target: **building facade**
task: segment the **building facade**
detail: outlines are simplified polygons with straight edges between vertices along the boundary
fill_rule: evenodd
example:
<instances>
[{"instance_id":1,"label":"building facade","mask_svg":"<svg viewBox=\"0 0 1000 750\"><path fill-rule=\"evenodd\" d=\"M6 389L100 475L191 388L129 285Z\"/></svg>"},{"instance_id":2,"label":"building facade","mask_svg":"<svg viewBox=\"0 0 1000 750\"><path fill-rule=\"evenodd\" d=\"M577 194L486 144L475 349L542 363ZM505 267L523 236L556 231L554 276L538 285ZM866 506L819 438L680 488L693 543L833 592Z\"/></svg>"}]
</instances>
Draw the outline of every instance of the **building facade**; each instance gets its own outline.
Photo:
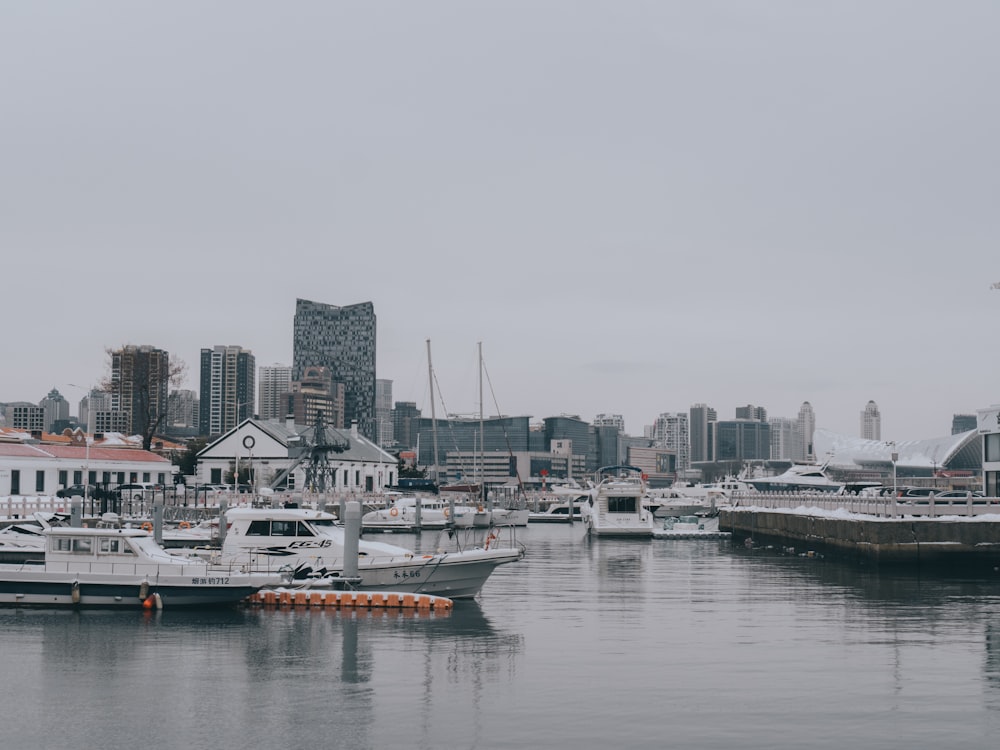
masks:
<instances>
[{"instance_id":1,"label":"building facade","mask_svg":"<svg viewBox=\"0 0 1000 750\"><path fill-rule=\"evenodd\" d=\"M309 366L304 369L302 378L292 381L290 390L286 395L285 414L294 418L298 424L315 425L321 413L324 424L336 429L344 429L345 395L345 385L341 382L335 382L329 368L318 366Z\"/></svg>"},{"instance_id":2,"label":"building facade","mask_svg":"<svg viewBox=\"0 0 1000 750\"><path fill-rule=\"evenodd\" d=\"M202 348L200 359L199 433L203 435L218 435L226 432L254 414L255 382L256 365L253 353L238 346L227 346L219 345L212 348Z\"/></svg>"},{"instance_id":3,"label":"building facade","mask_svg":"<svg viewBox=\"0 0 1000 750\"><path fill-rule=\"evenodd\" d=\"M168 352L148 345L129 345L111 353L111 380L108 388L111 398L111 411L123 414L128 424L127 433L144 435L153 427L166 418L170 369Z\"/></svg>"},{"instance_id":4,"label":"building facade","mask_svg":"<svg viewBox=\"0 0 1000 750\"><path fill-rule=\"evenodd\" d=\"M787 460L792 461L801 460L803 443L798 427L798 421L788 418L777 417L769 419L771 448L770 453L771 460Z\"/></svg>"},{"instance_id":5,"label":"building facade","mask_svg":"<svg viewBox=\"0 0 1000 750\"><path fill-rule=\"evenodd\" d=\"M716 410L702 403L691 405L689 412L689 442L690 446L689 459L690 463L697 463L714 461L714 426L717 421L717 415Z\"/></svg>"},{"instance_id":6,"label":"building facade","mask_svg":"<svg viewBox=\"0 0 1000 750\"><path fill-rule=\"evenodd\" d=\"M347 427L356 421L361 434L372 439L376 432L375 402L376 360L376 318L372 302L367 302L341 307L297 298L293 329L293 377L301 379L306 367L319 365L329 368L335 381L344 383L345 412L344 423Z\"/></svg>"},{"instance_id":7,"label":"building facade","mask_svg":"<svg viewBox=\"0 0 1000 750\"><path fill-rule=\"evenodd\" d=\"M1000 405L994 405L987 409L982 409L977 412L977 422L978 434L982 439L982 452L983 488L986 497L1000 497Z\"/></svg>"},{"instance_id":8,"label":"building facade","mask_svg":"<svg viewBox=\"0 0 1000 750\"><path fill-rule=\"evenodd\" d=\"M860 438L868 440L881 440L881 419L879 410L877 404L871 399L866 405L860 416Z\"/></svg>"},{"instance_id":9,"label":"building facade","mask_svg":"<svg viewBox=\"0 0 1000 750\"><path fill-rule=\"evenodd\" d=\"M376 379L376 403L375 407L376 429L375 443L384 448L394 445L392 413L392 380L386 379Z\"/></svg>"},{"instance_id":10,"label":"building facade","mask_svg":"<svg viewBox=\"0 0 1000 750\"><path fill-rule=\"evenodd\" d=\"M976 414L955 414L952 421L951 434L958 434L972 430L978 429L978 420Z\"/></svg>"},{"instance_id":11,"label":"building facade","mask_svg":"<svg viewBox=\"0 0 1000 750\"><path fill-rule=\"evenodd\" d=\"M716 422L715 435L715 462L736 462L760 460L768 460L770 456L770 424L756 420L738 420Z\"/></svg>"},{"instance_id":12,"label":"building facade","mask_svg":"<svg viewBox=\"0 0 1000 750\"><path fill-rule=\"evenodd\" d=\"M292 367L288 365L275 364L259 367L257 411L258 418L262 420L284 419L287 415L287 394L291 391L292 373Z\"/></svg>"},{"instance_id":13,"label":"building facade","mask_svg":"<svg viewBox=\"0 0 1000 750\"><path fill-rule=\"evenodd\" d=\"M815 414L810 402L805 401L800 408L797 418L797 425L801 444L796 452L797 456L795 460L811 461L815 460L814 442L815 426L816 425Z\"/></svg>"},{"instance_id":14,"label":"building facade","mask_svg":"<svg viewBox=\"0 0 1000 750\"><path fill-rule=\"evenodd\" d=\"M663 413L655 420L652 438L655 445L672 451L675 457L675 471L682 471L690 468L690 453L689 414L681 412L682 413Z\"/></svg>"},{"instance_id":15,"label":"building facade","mask_svg":"<svg viewBox=\"0 0 1000 750\"><path fill-rule=\"evenodd\" d=\"M40 402L39 405L44 411L45 431L53 432L57 430L57 423L64 423L68 421L69 417L69 403L57 389L53 388Z\"/></svg>"},{"instance_id":16,"label":"building facade","mask_svg":"<svg viewBox=\"0 0 1000 750\"><path fill-rule=\"evenodd\" d=\"M196 391L187 389L172 390L168 396L168 410L166 428L167 434L182 436L198 434L200 417L199 400Z\"/></svg>"}]
</instances>

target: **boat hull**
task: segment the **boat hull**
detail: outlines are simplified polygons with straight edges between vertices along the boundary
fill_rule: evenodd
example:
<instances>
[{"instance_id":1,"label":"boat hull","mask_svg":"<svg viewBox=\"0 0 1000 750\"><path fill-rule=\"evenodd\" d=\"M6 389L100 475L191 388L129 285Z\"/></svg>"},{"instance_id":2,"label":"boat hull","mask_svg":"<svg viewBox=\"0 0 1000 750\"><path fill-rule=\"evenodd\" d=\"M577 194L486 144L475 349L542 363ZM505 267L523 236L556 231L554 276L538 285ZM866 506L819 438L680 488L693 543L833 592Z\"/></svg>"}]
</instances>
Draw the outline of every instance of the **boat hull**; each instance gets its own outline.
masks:
<instances>
[{"instance_id":1,"label":"boat hull","mask_svg":"<svg viewBox=\"0 0 1000 750\"><path fill-rule=\"evenodd\" d=\"M214 574L207 576L171 576L150 582L145 576L127 577L118 574L105 575L54 573L41 570L0 571L0 605L29 606L103 607L126 609L141 609L148 598L158 593L163 608L224 606L233 605L247 598L261 588L247 575Z\"/></svg>"}]
</instances>

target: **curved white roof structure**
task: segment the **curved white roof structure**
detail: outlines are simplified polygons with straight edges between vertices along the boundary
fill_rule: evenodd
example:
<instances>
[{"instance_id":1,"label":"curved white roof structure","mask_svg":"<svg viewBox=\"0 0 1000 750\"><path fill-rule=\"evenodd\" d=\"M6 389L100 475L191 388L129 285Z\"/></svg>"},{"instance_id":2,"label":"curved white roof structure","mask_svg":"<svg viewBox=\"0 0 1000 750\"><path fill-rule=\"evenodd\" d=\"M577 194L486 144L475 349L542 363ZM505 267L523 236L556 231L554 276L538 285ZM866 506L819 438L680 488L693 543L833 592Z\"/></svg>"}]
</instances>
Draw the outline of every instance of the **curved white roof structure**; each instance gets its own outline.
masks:
<instances>
[{"instance_id":1,"label":"curved white roof structure","mask_svg":"<svg viewBox=\"0 0 1000 750\"><path fill-rule=\"evenodd\" d=\"M883 441L867 440L817 428L814 434L814 452L820 462L829 457L829 466L836 468L881 467L891 464L891 455L894 450L898 453L897 467L937 470L980 470L982 466L981 439L975 430L949 436L912 441L901 441L894 444Z\"/></svg>"}]
</instances>

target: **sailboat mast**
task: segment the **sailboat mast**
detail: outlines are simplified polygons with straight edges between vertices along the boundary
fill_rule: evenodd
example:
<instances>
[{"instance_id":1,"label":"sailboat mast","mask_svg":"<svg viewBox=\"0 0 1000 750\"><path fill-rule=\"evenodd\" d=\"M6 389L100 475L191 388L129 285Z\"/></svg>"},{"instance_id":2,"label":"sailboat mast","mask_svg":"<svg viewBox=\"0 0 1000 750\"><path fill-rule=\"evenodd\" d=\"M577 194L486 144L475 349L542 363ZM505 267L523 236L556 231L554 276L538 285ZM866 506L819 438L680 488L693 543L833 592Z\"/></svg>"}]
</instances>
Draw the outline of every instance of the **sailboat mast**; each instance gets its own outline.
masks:
<instances>
[{"instance_id":1,"label":"sailboat mast","mask_svg":"<svg viewBox=\"0 0 1000 750\"><path fill-rule=\"evenodd\" d=\"M483 387L482 372L483 368L482 351L482 341L478 342L479 376L479 465L480 498L484 504L486 500L485 479L484 452L484 428L483 405Z\"/></svg>"},{"instance_id":2,"label":"sailboat mast","mask_svg":"<svg viewBox=\"0 0 1000 750\"><path fill-rule=\"evenodd\" d=\"M429 337L426 341L427 347L429 380L430 390L430 398L432 425L433 477L436 484L438 480L438 452L437 429L435 410L435 403L434 384L433 369L431 357L431 343Z\"/></svg>"}]
</instances>

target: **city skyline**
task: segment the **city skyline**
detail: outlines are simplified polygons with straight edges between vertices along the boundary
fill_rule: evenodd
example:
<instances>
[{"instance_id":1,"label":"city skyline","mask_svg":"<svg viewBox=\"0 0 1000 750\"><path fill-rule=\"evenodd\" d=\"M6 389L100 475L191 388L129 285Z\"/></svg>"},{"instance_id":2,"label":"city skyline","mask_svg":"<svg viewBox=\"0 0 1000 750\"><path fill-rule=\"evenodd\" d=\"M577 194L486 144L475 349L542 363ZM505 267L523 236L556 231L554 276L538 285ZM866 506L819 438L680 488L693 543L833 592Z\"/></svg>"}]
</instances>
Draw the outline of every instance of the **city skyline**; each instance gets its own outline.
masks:
<instances>
[{"instance_id":1,"label":"city skyline","mask_svg":"<svg viewBox=\"0 0 1000 750\"><path fill-rule=\"evenodd\" d=\"M0 399L37 402L54 386L72 402L106 374L106 348L155 345L188 364L185 387L195 390L199 350L218 345L246 347L260 364L292 364L292 322L296 297L345 307L371 300L378 318L376 377L393 380L393 398L429 411L426 339L448 412L479 411L477 344L481 341L489 374L484 411L533 416L622 414L628 434L638 435L660 415L706 402L724 418L751 401L777 417L794 418L804 400L813 404L817 426L852 436L867 401L879 404L882 439L902 441L948 434L952 417L1000 402L989 332L1000 314L997 211L1000 102L988 95L1000 57L992 32L1000 23L1000 5L975 2L953 6L923 1L864 4L559 3L492 5L446 3L332 4L307 0L288 9L223 1L201 9L196 25L181 6L95 7L82 14L28 3L0 7L0 56L8 149L0 188L6 312L0 325L6 360Z\"/></svg>"}]
</instances>

